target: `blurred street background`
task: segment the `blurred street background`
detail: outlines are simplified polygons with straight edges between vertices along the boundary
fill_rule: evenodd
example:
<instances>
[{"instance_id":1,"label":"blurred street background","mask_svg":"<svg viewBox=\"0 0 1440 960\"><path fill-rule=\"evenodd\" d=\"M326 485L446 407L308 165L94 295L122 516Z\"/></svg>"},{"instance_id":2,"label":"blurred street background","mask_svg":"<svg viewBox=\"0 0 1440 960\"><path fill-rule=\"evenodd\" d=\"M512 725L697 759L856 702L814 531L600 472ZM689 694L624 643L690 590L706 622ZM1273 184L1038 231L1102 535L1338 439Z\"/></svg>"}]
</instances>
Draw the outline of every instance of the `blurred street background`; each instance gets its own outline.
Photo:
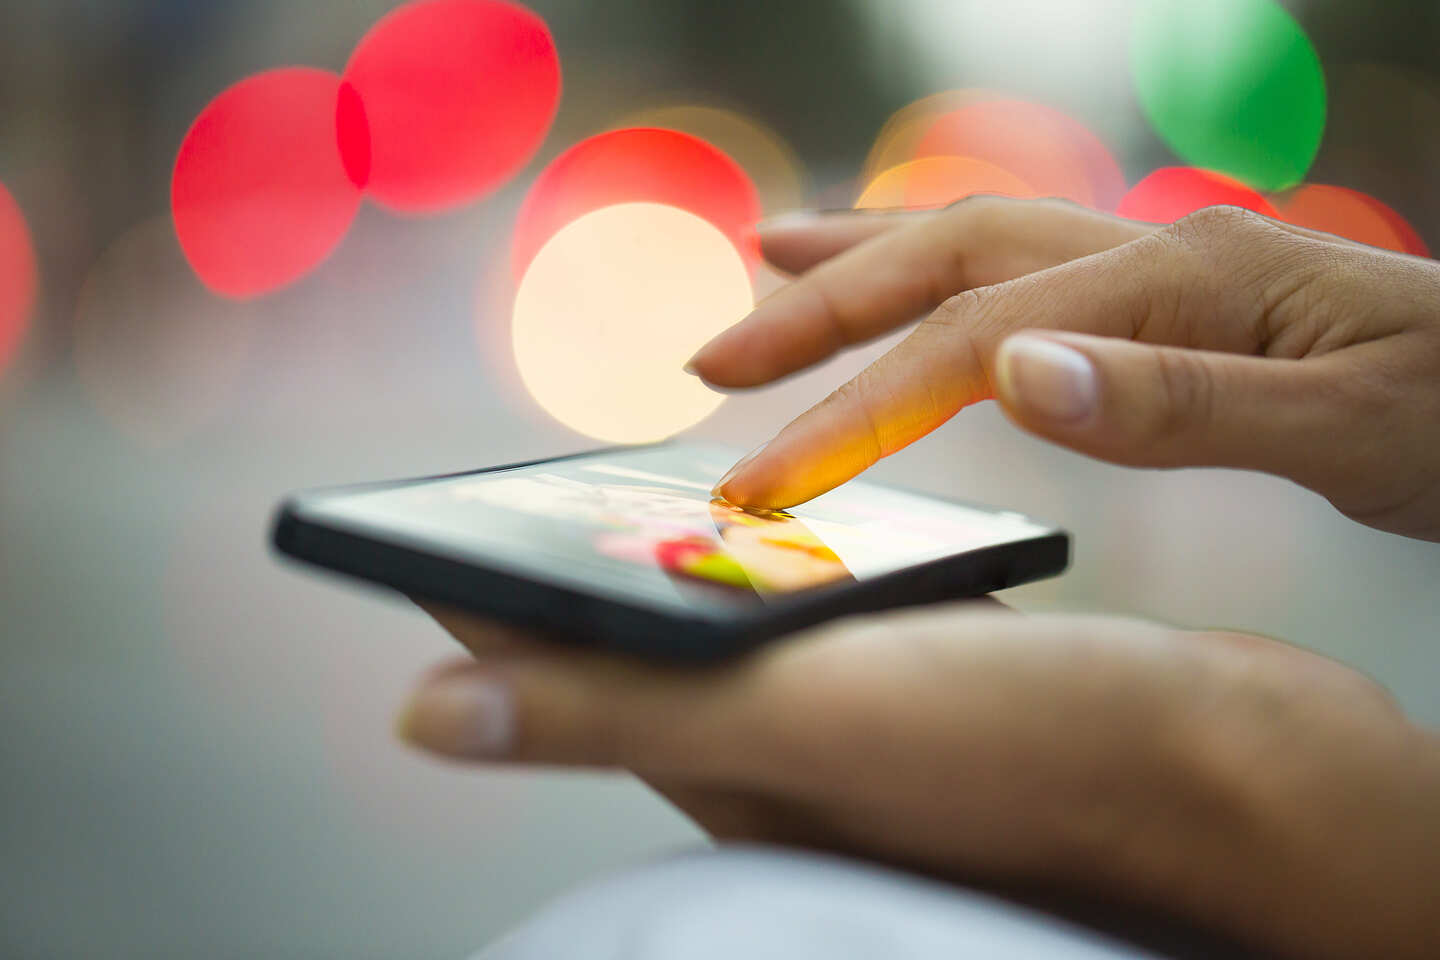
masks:
<instances>
[{"instance_id":1,"label":"blurred street background","mask_svg":"<svg viewBox=\"0 0 1440 960\"><path fill-rule=\"evenodd\" d=\"M768 389L727 398L707 416L589 427L574 415L566 329L605 333L587 389L645 389L650 407L673 414L674 367L627 306L667 273L663 236L651 262L615 264L612 289L579 292L570 313L517 309L517 286L550 284L565 264L548 240L591 207L644 200L688 208L725 246L698 304L725 302L749 267L756 297L784 282L753 262L750 221L800 207L931 206L974 191L1052 195L1162 221L1205 202L1239 202L1416 254L1440 243L1440 15L1434 0L1225 0L1212 5L1112 0L731 0L528 0L531 20L492 0L440 0L399 11L497 15L484 29L531 31L501 50L514 77L478 73L479 107L441 72L435 136L394 136L385 101L406 57L443 65L450 31L406 31L386 0L10 0L0 10L0 863L0 956L461 957L562 891L622 865L705 842L679 814L622 774L459 770L402 748L391 719L416 674L455 651L438 629L402 599L283 565L266 548L269 513L287 491L318 485L460 470L679 432L749 450L896 342L889 336ZM1290 482L1229 471L1142 472L1095 463L1020 434L987 402L870 471L874 480L1023 510L1074 532L1074 567L1062 578L1000 595L1020 609L1101 611L1271 634L1349 661L1391 687L1414 717L1440 724L1440 548L1360 528ZM302 64L322 127L288 87L250 107L222 93ZM643 130L626 153L566 165L565 152L626 128ZM516 353L511 335L527 324L554 353ZM718 150L714 180L698 179L704 158L670 162L686 150ZM643 193L622 185L629 164L649 164ZM326 150L297 152L313 133ZM494 162L470 169L467 149Z\"/></svg>"}]
</instances>

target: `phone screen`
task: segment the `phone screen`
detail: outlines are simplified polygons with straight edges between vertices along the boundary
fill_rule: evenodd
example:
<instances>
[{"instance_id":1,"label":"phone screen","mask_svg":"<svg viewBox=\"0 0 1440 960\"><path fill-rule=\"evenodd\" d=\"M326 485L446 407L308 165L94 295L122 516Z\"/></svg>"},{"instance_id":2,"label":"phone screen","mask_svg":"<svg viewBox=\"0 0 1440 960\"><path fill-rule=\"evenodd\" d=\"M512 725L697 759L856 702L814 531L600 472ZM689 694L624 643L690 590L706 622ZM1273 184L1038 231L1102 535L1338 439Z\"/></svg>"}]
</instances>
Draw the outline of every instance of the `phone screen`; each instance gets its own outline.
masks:
<instances>
[{"instance_id":1,"label":"phone screen","mask_svg":"<svg viewBox=\"0 0 1440 960\"><path fill-rule=\"evenodd\" d=\"M720 612L770 603L797 592L827 589L958 553L1049 534L1054 530L1017 513L964 506L856 480L788 511L750 512L711 497L710 488L736 458L731 452L707 446L678 445L611 451L497 471L442 478L331 496L311 506L310 512L333 523L459 559L512 570L534 578L692 612Z\"/></svg>"}]
</instances>

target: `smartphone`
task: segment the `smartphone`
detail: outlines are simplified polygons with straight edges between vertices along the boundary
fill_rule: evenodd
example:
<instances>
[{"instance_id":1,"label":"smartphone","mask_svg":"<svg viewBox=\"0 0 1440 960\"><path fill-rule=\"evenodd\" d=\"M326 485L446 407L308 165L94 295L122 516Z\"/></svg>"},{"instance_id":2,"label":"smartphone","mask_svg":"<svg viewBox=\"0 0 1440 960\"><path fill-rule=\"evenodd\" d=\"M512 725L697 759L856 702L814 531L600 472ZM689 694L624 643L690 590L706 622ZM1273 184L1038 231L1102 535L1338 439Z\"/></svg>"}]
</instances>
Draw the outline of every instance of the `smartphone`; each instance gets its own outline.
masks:
<instances>
[{"instance_id":1,"label":"smartphone","mask_svg":"<svg viewBox=\"0 0 1440 960\"><path fill-rule=\"evenodd\" d=\"M312 491L293 496L280 506L272 533L277 550L298 560L537 631L558 640L650 657L705 660L738 654L768 640L843 615L979 595L1063 572L1069 561L1069 534L1016 512L954 502L855 480L788 511L746 511L711 496L711 487L739 454L719 447L686 443L612 449L457 474Z\"/></svg>"}]
</instances>

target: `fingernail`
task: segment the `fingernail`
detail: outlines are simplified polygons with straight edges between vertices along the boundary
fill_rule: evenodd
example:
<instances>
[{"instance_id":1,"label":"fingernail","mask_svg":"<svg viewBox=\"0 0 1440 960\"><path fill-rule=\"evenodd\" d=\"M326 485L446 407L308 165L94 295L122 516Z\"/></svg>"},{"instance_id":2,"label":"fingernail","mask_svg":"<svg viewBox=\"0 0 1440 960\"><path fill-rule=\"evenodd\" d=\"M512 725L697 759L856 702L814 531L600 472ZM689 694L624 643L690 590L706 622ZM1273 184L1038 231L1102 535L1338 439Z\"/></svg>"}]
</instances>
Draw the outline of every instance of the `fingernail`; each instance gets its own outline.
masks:
<instances>
[{"instance_id":1,"label":"fingernail","mask_svg":"<svg viewBox=\"0 0 1440 960\"><path fill-rule=\"evenodd\" d=\"M397 731L402 739L428 750L445 755L464 758L488 758L502 756L510 751L515 735L515 714L513 698L507 685L493 677L461 675L439 679L418 693L403 712Z\"/></svg>"},{"instance_id":2,"label":"fingernail","mask_svg":"<svg viewBox=\"0 0 1440 960\"><path fill-rule=\"evenodd\" d=\"M1009 338L999 348L996 364L999 393L1011 404L1040 418L1063 422L1077 422L1091 415L1098 404L1097 378L1089 358L1080 352L1044 337L1020 334Z\"/></svg>"},{"instance_id":3,"label":"fingernail","mask_svg":"<svg viewBox=\"0 0 1440 960\"><path fill-rule=\"evenodd\" d=\"M694 358L693 358L685 363L682 368L683 372L695 376L699 376L698 371L695 365Z\"/></svg>"},{"instance_id":4,"label":"fingernail","mask_svg":"<svg viewBox=\"0 0 1440 960\"><path fill-rule=\"evenodd\" d=\"M712 496L723 496L722 491L726 484L736 476L742 469L756 458L768 445L769 440L754 449L734 464L713 487L711 492Z\"/></svg>"}]
</instances>

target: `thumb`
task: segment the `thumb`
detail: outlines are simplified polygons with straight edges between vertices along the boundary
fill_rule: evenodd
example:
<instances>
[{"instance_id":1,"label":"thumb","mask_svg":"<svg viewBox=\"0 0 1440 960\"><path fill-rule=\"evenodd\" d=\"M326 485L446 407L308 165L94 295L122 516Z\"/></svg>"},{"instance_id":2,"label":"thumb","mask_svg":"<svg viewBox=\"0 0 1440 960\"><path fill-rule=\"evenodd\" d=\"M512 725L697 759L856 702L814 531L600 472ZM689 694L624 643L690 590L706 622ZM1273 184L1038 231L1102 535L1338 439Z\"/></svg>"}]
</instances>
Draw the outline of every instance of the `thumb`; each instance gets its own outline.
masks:
<instances>
[{"instance_id":1,"label":"thumb","mask_svg":"<svg viewBox=\"0 0 1440 960\"><path fill-rule=\"evenodd\" d=\"M1336 375L1324 360L1289 360L1153 345L1116 338L1073 333L1031 330L1007 337L995 355L996 395L1008 416L1026 430L1082 453L1125 465L1163 467L1207 465L1257 469L1293 477L1304 472L1319 443L1334 442L1333 385Z\"/></svg>"},{"instance_id":2,"label":"thumb","mask_svg":"<svg viewBox=\"0 0 1440 960\"><path fill-rule=\"evenodd\" d=\"M533 640L529 650L519 649L480 660L461 660L446 665L426 676L401 714L397 731L402 739L431 752L458 760L628 768L641 775L676 782L761 783L768 770L783 768L755 745L773 742L766 717L773 704L755 675L766 659L762 654L733 664L688 668L666 664L652 664L588 651L547 648Z\"/></svg>"}]
</instances>

